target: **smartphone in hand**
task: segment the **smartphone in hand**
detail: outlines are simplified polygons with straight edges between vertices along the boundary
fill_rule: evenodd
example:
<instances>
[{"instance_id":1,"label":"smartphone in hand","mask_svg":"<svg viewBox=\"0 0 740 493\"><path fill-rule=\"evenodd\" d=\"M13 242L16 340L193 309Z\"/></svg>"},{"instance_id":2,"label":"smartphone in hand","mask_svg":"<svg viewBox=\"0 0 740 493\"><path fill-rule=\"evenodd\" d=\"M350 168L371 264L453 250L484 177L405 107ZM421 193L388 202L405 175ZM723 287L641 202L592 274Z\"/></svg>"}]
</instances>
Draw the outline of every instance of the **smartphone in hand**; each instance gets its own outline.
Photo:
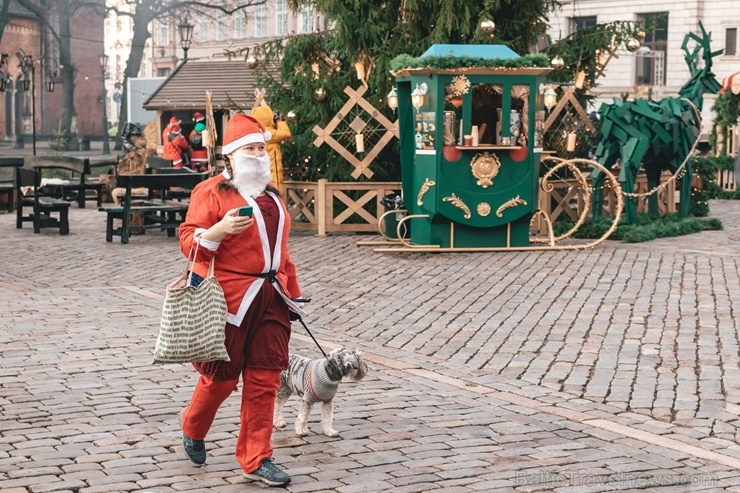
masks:
<instances>
[{"instance_id":1,"label":"smartphone in hand","mask_svg":"<svg viewBox=\"0 0 740 493\"><path fill-rule=\"evenodd\" d=\"M252 217L253 210L252 206L243 206L238 208L238 214L239 216L243 216Z\"/></svg>"}]
</instances>

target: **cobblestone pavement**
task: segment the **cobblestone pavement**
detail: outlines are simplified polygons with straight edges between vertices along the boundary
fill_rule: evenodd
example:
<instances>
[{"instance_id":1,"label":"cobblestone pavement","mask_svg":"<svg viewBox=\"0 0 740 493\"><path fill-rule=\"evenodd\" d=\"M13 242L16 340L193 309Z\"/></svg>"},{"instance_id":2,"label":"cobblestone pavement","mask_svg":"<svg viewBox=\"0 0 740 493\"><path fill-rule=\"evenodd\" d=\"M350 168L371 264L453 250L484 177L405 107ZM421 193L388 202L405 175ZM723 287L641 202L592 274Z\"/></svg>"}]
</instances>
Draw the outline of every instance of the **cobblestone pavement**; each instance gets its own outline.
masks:
<instances>
[{"instance_id":1,"label":"cobblestone pavement","mask_svg":"<svg viewBox=\"0 0 740 493\"><path fill-rule=\"evenodd\" d=\"M740 391L738 327L740 320L740 201L711 202L712 215L722 219L726 229L635 245L611 242L587 252L527 252L391 255L354 244L369 237L350 235L318 237L303 233L293 234L290 244L304 290L313 297L307 322L326 349L341 345L361 348L370 364L369 376L360 383L342 383L336 402L335 426L340 438L321 436L318 408L311 414L308 437L298 438L293 431L295 399L285 409L290 427L274 433L275 458L293 477L289 492L457 492L740 491L740 448L737 444ZM208 465L196 468L182 454L177 415L188 400L197 375L189 365L150 365L165 284L177 277L184 264L174 239L156 231L133 237L128 245L104 242L104 215L93 209L71 209L71 234L62 238L49 230L35 236L29 226L17 231L12 213L0 215L0 490L7 493L173 491L242 492L263 489L244 479L232 455L238 423L238 394L226 401L207 440ZM298 325L291 344L293 350L312 357L321 354Z\"/></svg>"}]
</instances>

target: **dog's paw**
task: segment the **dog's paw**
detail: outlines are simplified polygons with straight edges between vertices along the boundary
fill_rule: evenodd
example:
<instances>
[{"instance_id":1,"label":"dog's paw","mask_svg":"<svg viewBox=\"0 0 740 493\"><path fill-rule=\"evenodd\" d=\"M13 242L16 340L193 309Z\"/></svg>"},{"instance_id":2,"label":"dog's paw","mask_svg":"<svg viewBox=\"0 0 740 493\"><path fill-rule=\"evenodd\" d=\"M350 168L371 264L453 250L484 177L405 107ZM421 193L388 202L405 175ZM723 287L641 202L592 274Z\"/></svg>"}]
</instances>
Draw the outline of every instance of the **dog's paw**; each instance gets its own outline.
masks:
<instances>
[{"instance_id":1,"label":"dog's paw","mask_svg":"<svg viewBox=\"0 0 740 493\"><path fill-rule=\"evenodd\" d=\"M335 437L339 436L339 432L333 429L330 429L326 430L325 428L324 433L325 435L329 437Z\"/></svg>"},{"instance_id":2,"label":"dog's paw","mask_svg":"<svg viewBox=\"0 0 740 493\"><path fill-rule=\"evenodd\" d=\"M308 428L306 427L302 428L298 427L296 427L296 434L299 436L304 436L308 435Z\"/></svg>"},{"instance_id":3,"label":"dog's paw","mask_svg":"<svg viewBox=\"0 0 740 493\"><path fill-rule=\"evenodd\" d=\"M276 428L281 429L285 427L286 426L286 422L284 418L282 417L280 417L275 420L273 425L275 429Z\"/></svg>"}]
</instances>

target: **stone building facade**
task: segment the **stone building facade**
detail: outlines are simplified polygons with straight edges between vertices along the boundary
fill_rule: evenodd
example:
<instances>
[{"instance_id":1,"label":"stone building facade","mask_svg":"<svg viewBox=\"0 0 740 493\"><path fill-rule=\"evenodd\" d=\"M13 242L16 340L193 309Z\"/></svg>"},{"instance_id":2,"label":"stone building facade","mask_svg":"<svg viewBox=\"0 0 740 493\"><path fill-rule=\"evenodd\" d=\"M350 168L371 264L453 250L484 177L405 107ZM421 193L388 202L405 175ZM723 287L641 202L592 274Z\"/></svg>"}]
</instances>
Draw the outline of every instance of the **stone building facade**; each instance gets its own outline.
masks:
<instances>
[{"instance_id":1,"label":"stone building facade","mask_svg":"<svg viewBox=\"0 0 740 493\"><path fill-rule=\"evenodd\" d=\"M691 31L699 34L698 22L702 22L705 29L712 34L712 50L725 49L724 54L714 58L713 71L719 81L740 70L740 50L738 46L740 30L740 3L736 0L656 0L649 2L638 0L563 0L561 9L549 16L551 27L548 33L554 41L569 34L583 26L606 23L619 20L631 21L661 14L664 20L659 21L655 30L649 33L641 49L636 53L631 53L623 48L618 51L619 57L610 61L603 77L598 80L600 85L593 92L598 95L597 106L604 102L610 102L624 92L630 92L630 98L634 97L635 85L653 88L653 97L674 96L689 78L689 72L681 47L685 34ZM703 138L711 130L713 96L706 94L703 109ZM663 57L663 85L659 83L661 67L656 66ZM664 55L649 54L656 51L662 51Z\"/></svg>"}]
</instances>

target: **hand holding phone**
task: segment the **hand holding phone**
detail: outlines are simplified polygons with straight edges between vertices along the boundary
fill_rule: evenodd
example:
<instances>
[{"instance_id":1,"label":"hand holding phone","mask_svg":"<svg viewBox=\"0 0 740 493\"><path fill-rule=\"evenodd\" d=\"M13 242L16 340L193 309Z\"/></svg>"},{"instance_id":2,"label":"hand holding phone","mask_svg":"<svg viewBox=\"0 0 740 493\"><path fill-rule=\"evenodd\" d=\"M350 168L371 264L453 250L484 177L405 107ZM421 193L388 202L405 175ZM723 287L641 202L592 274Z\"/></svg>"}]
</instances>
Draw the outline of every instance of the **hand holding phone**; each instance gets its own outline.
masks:
<instances>
[{"instance_id":1,"label":"hand holding phone","mask_svg":"<svg viewBox=\"0 0 740 493\"><path fill-rule=\"evenodd\" d=\"M243 206L238 208L238 216L241 216L252 217L253 211L253 210L252 206Z\"/></svg>"}]
</instances>

